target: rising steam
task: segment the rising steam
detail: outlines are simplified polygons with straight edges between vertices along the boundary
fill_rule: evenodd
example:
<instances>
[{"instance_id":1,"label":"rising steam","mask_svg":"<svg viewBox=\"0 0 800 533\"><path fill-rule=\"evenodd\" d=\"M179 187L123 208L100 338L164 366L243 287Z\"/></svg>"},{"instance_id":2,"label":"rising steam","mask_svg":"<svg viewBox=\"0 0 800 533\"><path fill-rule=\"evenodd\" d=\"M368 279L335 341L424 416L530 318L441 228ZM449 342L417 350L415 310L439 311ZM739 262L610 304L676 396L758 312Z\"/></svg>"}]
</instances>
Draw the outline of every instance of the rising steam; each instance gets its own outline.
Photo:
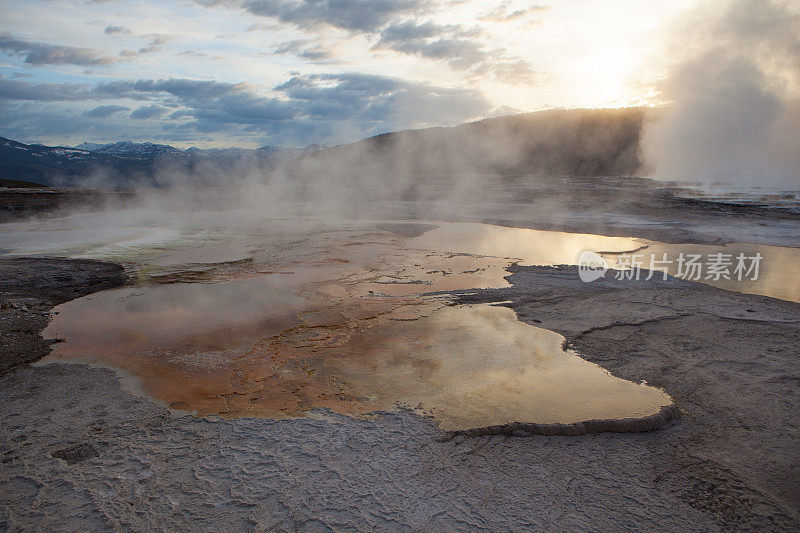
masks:
<instances>
[{"instance_id":1,"label":"rising steam","mask_svg":"<svg viewBox=\"0 0 800 533\"><path fill-rule=\"evenodd\" d=\"M642 145L643 157L658 179L744 185L798 186L800 181L800 3L795 0L723 0L716 2L706 2L683 21L676 40L681 49L673 51L682 58L669 75L661 88L664 96L672 102L645 130Z\"/></svg>"}]
</instances>

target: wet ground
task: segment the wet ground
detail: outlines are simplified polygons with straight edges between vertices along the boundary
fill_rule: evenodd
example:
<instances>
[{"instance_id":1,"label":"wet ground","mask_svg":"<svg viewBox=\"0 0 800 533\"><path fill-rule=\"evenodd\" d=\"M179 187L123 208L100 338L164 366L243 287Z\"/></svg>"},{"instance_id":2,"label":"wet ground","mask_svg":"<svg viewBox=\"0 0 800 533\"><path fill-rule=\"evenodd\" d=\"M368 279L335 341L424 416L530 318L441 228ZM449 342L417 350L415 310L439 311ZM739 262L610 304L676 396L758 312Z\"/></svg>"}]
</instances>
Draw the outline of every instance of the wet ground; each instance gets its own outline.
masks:
<instances>
[{"instance_id":1,"label":"wet ground","mask_svg":"<svg viewBox=\"0 0 800 533\"><path fill-rule=\"evenodd\" d=\"M506 287L507 267L513 262L544 265L574 263L583 249L624 252L642 246L632 239L518 229L468 223L341 223L306 220L289 224L284 220L265 221L273 230L269 236L259 235L253 227L237 232L239 239L220 243L212 232L192 243L180 245L143 240L125 241L127 268L140 276L138 286L95 294L60 306L43 336L61 339L46 362L80 360L124 370L136 387L173 408L203 415L284 417L301 416L318 407L358 416L405 407L430 417L445 430L463 431L521 422L531 424L572 424L590 420L647 419L673 404L666 393L645 385L621 380L561 347L564 339L556 333L521 323L511 311L495 306L452 305L452 291ZM107 253L109 243L85 243L91 253ZM69 229L58 229L72 248L80 245Z\"/></svg>"},{"instance_id":2,"label":"wet ground","mask_svg":"<svg viewBox=\"0 0 800 533\"><path fill-rule=\"evenodd\" d=\"M46 361L84 361L123 370L133 387L175 409L201 415L295 417L320 407L355 416L408 407L454 432L514 424L573 424L590 420L649 419L673 404L665 391L619 379L562 347L563 338L554 332L520 323L513 314L497 306L452 305L453 291L503 288L510 264L547 266L578 263L583 251L599 252L618 268L635 253L645 258L720 253L762 254L758 271L742 272L754 279L730 279L698 277L703 283L796 300L795 249L760 245L672 245L637 239L512 228L477 223L396 221L385 222L276 218L230 227L195 224L190 233L181 225L137 225L134 214L122 215L123 224L88 227L94 217L43 221L36 231L42 240L24 241L12 231L5 240L19 252L69 253L120 260L138 281L137 286L101 293L60 305L43 336L60 340ZM677 260L666 270L676 276Z\"/></svg>"},{"instance_id":3,"label":"wet ground","mask_svg":"<svg viewBox=\"0 0 800 533\"><path fill-rule=\"evenodd\" d=\"M53 340L44 338L39 334L48 324L53 306L88 294L123 285L128 279L120 265L92 260L71 260L42 258L30 259L10 259L0 258L0 334L2 338L0 345L0 374L4 374L26 363L37 361L49 353Z\"/></svg>"}]
</instances>

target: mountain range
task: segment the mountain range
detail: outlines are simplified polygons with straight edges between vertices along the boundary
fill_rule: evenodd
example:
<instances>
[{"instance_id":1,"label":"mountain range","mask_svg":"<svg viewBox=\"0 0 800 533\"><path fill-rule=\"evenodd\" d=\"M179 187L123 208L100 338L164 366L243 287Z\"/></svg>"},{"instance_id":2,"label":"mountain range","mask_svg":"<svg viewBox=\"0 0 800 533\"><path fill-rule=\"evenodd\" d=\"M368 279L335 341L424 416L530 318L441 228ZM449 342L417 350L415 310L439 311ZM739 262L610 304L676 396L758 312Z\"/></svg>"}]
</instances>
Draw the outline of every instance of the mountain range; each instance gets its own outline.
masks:
<instances>
[{"instance_id":1,"label":"mountain range","mask_svg":"<svg viewBox=\"0 0 800 533\"><path fill-rule=\"evenodd\" d=\"M317 144L303 149L294 149L266 146L253 149L234 148L218 149L207 149L191 148L183 150L168 145L143 142L123 141L107 144L85 142L75 147L56 146L52 147L39 144L26 144L0 137L0 179L30 181L47 185L66 186L101 183L116 187L151 182L158 184L159 171L194 173L201 165L207 174L213 170L221 172L231 172L243 166L253 169L269 170L279 163L321 149Z\"/></svg>"}]
</instances>

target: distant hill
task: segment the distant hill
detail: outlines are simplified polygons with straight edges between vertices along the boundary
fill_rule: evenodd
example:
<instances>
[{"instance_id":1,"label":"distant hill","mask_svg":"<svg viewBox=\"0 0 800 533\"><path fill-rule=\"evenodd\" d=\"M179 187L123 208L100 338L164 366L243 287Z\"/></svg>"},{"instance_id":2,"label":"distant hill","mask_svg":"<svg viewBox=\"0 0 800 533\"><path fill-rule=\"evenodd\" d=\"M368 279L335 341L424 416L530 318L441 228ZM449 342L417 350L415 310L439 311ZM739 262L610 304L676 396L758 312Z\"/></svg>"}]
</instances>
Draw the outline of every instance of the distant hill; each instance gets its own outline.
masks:
<instances>
[{"instance_id":1,"label":"distant hill","mask_svg":"<svg viewBox=\"0 0 800 533\"><path fill-rule=\"evenodd\" d=\"M398 199L442 202L451 205L461 202L481 202L480 194L509 194L510 187L486 186L516 179L550 181L557 192L560 178L576 179L602 177L626 177L640 175L643 166L639 158L639 140L646 112L640 108L610 110L555 110L488 119L454 127L404 131L380 135L351 144L329 148L285 163L279 170L285 174L283 183L294 184L293 194L300 199L326 199L348 206L354 197L368 202Z\"/></svg>"},{"instance_id":2,"label":"distant hill","mask_svg":"<svg viewBox=\"0 0 800 533\"><path fill-rule=\"evenodd\" d=\"M638 173L642 165L638 157L639 143L645 112L642 108L588 110L552 110L483 120L454 127L404 131L380 135L351 144L330 148L293 162L294 172L311 171L314 167L331 169L341 167L347 172L381 175L399 173L411 175L470 174L494 173L504 175L595 176L630 176Z\"/></svg>"},{"instance_id":3,"label":"distant hill","mask_svg":"<svg viewBox=\"0 0 800 533\"><path fill-rule=\"evenodd\" d=\"M38 188L45 187L45 185L38 183L29 181L6 179L0 179L0 187L7 188Z\"/></svg>"},{"instance_id":4,"label":"distant hill","mask_svg":"<svg viewBox=\"0 0 800 533\"><path fill-rule=\"evenodd\" d=\"M370 188L393 186L390 180L402 176L405 184L413 176L456 176L490 174L502 176L528 175L557 176L630 176L640 172L639 141L645 114L642 108L610 110L554 110L489 119L454 127L404 131L379 135L355 143L327 148L313 145L301 151L267 146L256 149L178 149L168 145L122 141L110 144L83 143L76 148L27 145L0 137L0 178L30 180L48 184L88 184L123 187L143 183L158 185L182 180L188 183L208 184L278 169L299 184L324 182Z\"/></svg>"}]
</instances>

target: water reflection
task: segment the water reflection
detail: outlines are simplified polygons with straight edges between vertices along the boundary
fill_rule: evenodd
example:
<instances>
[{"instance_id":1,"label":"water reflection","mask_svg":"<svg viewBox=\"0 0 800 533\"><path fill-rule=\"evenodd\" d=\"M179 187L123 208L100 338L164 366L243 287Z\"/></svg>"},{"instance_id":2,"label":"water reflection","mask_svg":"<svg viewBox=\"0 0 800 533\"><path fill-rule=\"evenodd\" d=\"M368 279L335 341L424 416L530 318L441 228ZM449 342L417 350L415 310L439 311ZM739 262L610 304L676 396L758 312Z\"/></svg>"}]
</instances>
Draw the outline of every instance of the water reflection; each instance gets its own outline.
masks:
<instances>
[{"instance_id":1,"label":"water reflection","mask_svg":"<svg viewBox=\"0 0 800 533\"><path fill-rule=\"evenodd\" d=\"M355 414L390 409L400 403L433 415L445 429L454 430L483 427L515 421L556 422L566 423L591 419L645 417L672 403L667 395L656 389L615 378L599 367L561 349L563 337L553 332L519 322L513 311L502 307L481 305L439 308L428 317L412 321L389 321L351 333L335 330L293 332L292 336L275 338L259 347L261 353L270 354L269 385L278 391L285 376L292 376L295 387L291 398L276 406L274 396L251 390L227 403L230 412L257 413L263 408L295 414L309 407L322 406Z\"/></svg>"},{"instance_id":2,"label":"water reflection","mask_svg":"<svg viewBox=\"0 0 800 533\"><path fill-rule=\"evenodd\" d=\"M232 308L224 309L219 323L208 324L208 316L196 316L195 299L153 308L154 297L169 297L163 290L137 303L135 294L112 290L99 300L84 301L72 309L63 309L54 331L65 333L69 342L59 345L51 358L78 358L99 361L127 370L138 378L146 392L176 408L227 416L298 417L310 408L323 407L358 416L403 405L434 416L444 429L455 430L489 426L513 421L566 423L590 419L644 417L671 403L667 395L656 389L615 378L601 368L561 349L563 336L519 322L511 309L487 305L450 307L430 304L427 317L415 311L413 320L398 320L392 316L372 316L370 321L341 315L317 322L292 323L290 316L262 316L259 320L225 325ZM270 336L253 340L258 334Z\"/></svg>"},{"instance_id":3,"label":"water reflection","mask_svg":"<svg viewBox=\"0 0 800 533\"><path fill-rule=\"evenodd\" d=\"M642 268L648 268L652 253L657 261L663 259L665 253L667 261L660 270L674 276L700 282L727 290L762 295L800 303L800 279L797 274L800 263L800 248L793 248L743 243L734 243L723 246L652 243L645 249L638 252L642 257L637 258L643 263ZM704 268L699 277L690 271L687 275L679 270L678 259L682 254L686 257L693 255L699 255ZM730 264L722 267L726 272L725 277L710 275L707 271L708 256L719 254L730 255ZM756 279L752 279L752 275L737 276L735 270L739 254L745 254L747 268L751 265L750 258L761 255ZM630 254L612 255L604 255L611 266L616 268L621 263L630 265Z\"/></svg>"},{"instance_id":4,"label":"water reflection","mask_svg":"<svg viewBox=\"0 0 800 533\"><path fill-rule=\"evenodd\" d=\"M522 259L522 265L574 265L583 250L618 252L631 251L639 248L646 243L642 240L623 237L610 237L598 235L524 229L474 223L438 223L437 228L409 241L409 246L435 250L444 250L461 253Z\"/></svg>"},{"instance_id":5,"label":"water reflection","mask_svg":"<svg viewBox=\"0 0 800 533\"><path fill-rule=\"evenodd\" d=\"M648 416L671 402L662 391L619 379L561 348L562 336L521 323L510 309L491 306L449 306L447 297L433 292L505 286L509 256L537 264L574 262L580 249L621 250L639 247L636 240L511 229L471 224L444 224L437 229L416 226L407 232L396 224L389 228L316 226L265 236L252 232L231 244L208 239L204 244L144 256L140 270L163 269L141 286L104 292L61 305L45 335L64 338L49 360L79 359L111 365L131 373L147 393L176 408L226 416L298 417L311 408L325 407L356 416L405 405L433 415L445 429L464 429L519 421L544 423ZM163 270L192 271L194 277L164 276ZM231 263L230 258L245 256L248 261Z\"/></svg>"}]
</instances>

